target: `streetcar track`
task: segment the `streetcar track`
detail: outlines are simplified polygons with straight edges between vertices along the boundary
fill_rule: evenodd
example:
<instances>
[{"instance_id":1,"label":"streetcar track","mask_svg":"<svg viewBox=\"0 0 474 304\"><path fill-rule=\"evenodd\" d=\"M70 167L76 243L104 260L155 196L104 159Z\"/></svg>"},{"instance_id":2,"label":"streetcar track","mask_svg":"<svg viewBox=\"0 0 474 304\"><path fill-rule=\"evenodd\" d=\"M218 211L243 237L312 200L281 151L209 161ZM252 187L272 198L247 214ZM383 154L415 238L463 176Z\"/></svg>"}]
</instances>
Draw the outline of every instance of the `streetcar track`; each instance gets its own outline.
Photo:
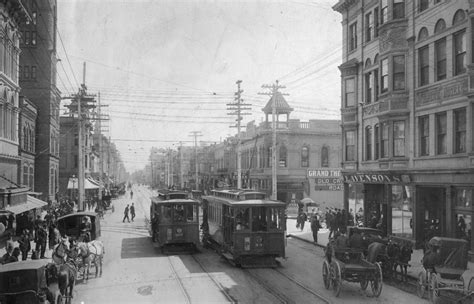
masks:
<instances>
[{"instance_id":1,"label":"streetcar track","mask_svg":"<svg viewBox=\"0 0 474 304\"><path fill-rule=\"evenodd\" d=\"M207 270L204 266L197 258L195 255L191 255L191 256L193 259L201 268L207 275L211 280L219 289L224 296L226 297L229 302L229 303L233 303L235 304L239 302L233 298L229 293L226 288L223 287L221 283L216 280Z\"/></svg>"},{"instance_id":2,"label":"streetcar track","mask_svg":"<svg viewBox=\"0 0 474 304\"><path fill-rule=\"evenodd\" d=\"M168 256L168 261L171 269L174 275L175 282L176 281L177 281L181 288L180 288L186 300L186 303L191 303L191 298L186 289L182 280L178 274L173 264L170 256Z\"/></svg>"},{"instance_id":3,"label":"streetcar track","mask_svg":"<svg viewBox=\"0 0 474 304\"><path fill-rule=\"evenodd\" d=\"M251 277L268 292L282 303L286 304L291 303L295 303L295 302L289 299L283 294L278 291L274 288L272 287L261 278L257 275L253 273L248 269L243 269L245 273Z\"/></svg>"}]
</instances>

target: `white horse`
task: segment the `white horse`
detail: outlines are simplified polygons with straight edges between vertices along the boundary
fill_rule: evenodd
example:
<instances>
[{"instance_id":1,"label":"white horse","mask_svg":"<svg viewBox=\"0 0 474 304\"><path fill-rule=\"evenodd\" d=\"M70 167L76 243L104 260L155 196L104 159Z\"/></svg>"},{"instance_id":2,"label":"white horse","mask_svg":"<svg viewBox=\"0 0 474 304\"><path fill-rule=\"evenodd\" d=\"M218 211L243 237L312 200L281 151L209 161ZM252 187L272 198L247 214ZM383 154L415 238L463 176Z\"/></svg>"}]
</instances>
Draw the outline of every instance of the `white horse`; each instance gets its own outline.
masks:
<instances>
[{"instance_id":1,"label":"white horse","mask_svg":"<svg viewBox=\"0 0 474 304\"><path fill-rule=\"evenodd\" d=\"M96 272L96 276L102 276L102 271L103 257L105 253L105 248L102 242L98 240L94 240L87 243L81 242L77 243L78 254L82 259L84 267L83 273L83 277L87 283L91 264L94 263ZM87 275L85 274L87 270Z\"/></svg>"}]
</instances>

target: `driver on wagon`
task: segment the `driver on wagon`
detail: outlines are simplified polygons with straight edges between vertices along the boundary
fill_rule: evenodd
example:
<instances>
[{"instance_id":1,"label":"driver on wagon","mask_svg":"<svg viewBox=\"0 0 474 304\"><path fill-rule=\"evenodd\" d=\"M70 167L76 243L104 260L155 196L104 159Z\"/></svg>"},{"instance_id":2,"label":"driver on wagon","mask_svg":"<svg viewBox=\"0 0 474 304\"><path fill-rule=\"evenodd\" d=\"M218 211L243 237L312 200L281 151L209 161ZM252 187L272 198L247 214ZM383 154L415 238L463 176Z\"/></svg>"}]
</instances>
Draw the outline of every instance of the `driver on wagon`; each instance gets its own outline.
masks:
<instances>
[{"instance_id":1,"label":"driver on wagon","mask_svg":"<svg viewBox=\"0 0 474 304\"><path fill-rule=\"evenodd\" d=\"M83 237L83 241L87 243L88 242L90 242L91 236L91 224L89 218L86 216L85 215L82 219L82 221L80 227L80 232Z\"/></svg>"}]
</instances>

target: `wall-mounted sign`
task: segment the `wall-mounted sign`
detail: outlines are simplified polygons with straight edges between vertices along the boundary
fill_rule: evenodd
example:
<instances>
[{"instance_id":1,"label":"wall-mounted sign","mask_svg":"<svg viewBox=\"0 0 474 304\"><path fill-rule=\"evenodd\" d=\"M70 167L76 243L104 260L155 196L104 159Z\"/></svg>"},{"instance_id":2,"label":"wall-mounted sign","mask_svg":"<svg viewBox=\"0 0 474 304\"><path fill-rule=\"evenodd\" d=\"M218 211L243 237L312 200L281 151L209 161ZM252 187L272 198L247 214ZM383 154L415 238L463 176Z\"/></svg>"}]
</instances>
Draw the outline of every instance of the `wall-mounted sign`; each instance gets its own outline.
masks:
<instances>
[{"instance_id":1,"label":"wall-mounted sign","mask_svg":"<svg viewBox=\"0 0 474 304\"><path fill-rule=\"evenodd\" d=\"M308 179L313 180L315 185L314 189L317 191L339 191L343 190L343 181L341 172L341 168L321 168L319 169L308 169L307 173Z\"/></svg>"},{"instance_id":2,"label":"wall-mounted sign","mask_svg":"<svg viewBox=\"0 0 474 304\"><path fill-rule=\"evenodd\" d=\"M392 183L409 183L410 179L409 175L386 174L384 173L366 173L368 174L360 173L349 173L343 175L344 182L349 183L373 183L377 184Z\"/></svg>"},{"instance_id":3,"label":"wall-mounted sign","mask_svg":"<svg viewBox=\"0 0 474 304\"><path fill-rule=\"evenodd\" d=\"M307 172L307 177L310 178L327 178L331 177L334 178L338 178L342 177L340 168L321 168L319 169L308 169Z\"/></svg>"},{"instance_id":4,"label":"wall-mounted sign","mask_svg":"<svg viewBox=\"0 0 474 304\"><path fill-rule=\"evenodd\" d=\"M314 189L317 191L341 191L344 189L344 185L342 183L340 184L334 184L320 185L316 185Z\"/></svg>"}]
</instances>

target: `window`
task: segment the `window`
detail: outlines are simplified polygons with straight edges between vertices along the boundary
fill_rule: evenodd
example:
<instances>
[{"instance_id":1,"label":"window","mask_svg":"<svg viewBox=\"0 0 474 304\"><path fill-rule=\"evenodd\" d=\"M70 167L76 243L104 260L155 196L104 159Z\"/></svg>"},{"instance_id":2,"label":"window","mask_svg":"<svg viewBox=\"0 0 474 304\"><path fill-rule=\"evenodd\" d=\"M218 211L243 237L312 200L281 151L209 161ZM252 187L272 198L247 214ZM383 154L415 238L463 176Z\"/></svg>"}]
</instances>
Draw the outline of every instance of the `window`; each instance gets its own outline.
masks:
<instances>
[{"instance_id":1,"label":"window","mask_svg":"<svg viewBox=\"0 0 474 304\"><path fill-rule=\"evenodd\" d=\"M301 150L301 167L309 167L309 150L308 146L303 146Z\"/></svg>"},{"instance_id":2,"label":"window","mask_svg":"<svg viewBox=\"0 0 474 304\"><path fill-rule=\"evenodd\" d=\"M23 77L23 67L21 66L19 66L19 75L20 81Z\"/></svg>"},{"instance_id":3,"label":"window","mask_svg":"<svg viewBox=\"0 0 474 304\"><path fill-rule=\"evenodd\" d=\"M443 19L439 19L436 24L435 26L434 33L437 34L445 30L446 26L446 24L444 20Z\"/></svg>"},{"instance_id":4,"label":"window","mask_svg":"<svg viewBox=\"0 0 474 304\"><path fill-rule=\"evenodd\" d=\"M24 38L25 42L24 40L25 45L29 45L31 40L30 36L30 32L29 31L25 31L25 40Z\"/></svg>"},{"instance_id":5,"label":"window","mask_svg":"<svg viewBox=\"0 0 474 304\"><path fill-rule=\"evenodd\" d=\"M279 167L287 167L287 148L283 145L281 145L279 151L280 149L279 158Z\"/></svg>"},{"instance_id":6,"label":"window","mask_svg":"<svg viewBox=\"0 0 474 304\"><path fill-rule=\"evenodd\" d=\"M374 154L374 160L380 159L379 158L380 140L379 126L377 123L374 127L374 141L375 145Z\"/></svg>"},{"instance_id":7,"label":"window","mask_svg":"<svg viewBox=\"0 0 474 304\"><path fill-rule=\"evenodd\" d=\"M393 89L396 90L404 90L405 88L405 56L403 55L393 56Z\"/></svg>"},{"instance_id":8,"label":"window","mask_svg":"<svg viewBox=\"0 0 474 304\"><path fill-rule=\"evenodd\" d=\"M419 0L419 12L421 12L427 9L429 5L429 0Z\"/></svg>"},{"instance_id":9,"label":"window","mask_svg":"<svg viewBox=\"0 0 474 304\"><path fill-rule=\"evenodd\" d=\"M384 158L388 158L389 156L389 128L388 123L383 123L382 125L381 144L381 157Z\"/></svg>"},{"instance_id":10,"label":"window","mask_svg":"<svg viewBox=\"0 0 474 304\"><path fill-rule=\"evenodd\" d=\"M388 21L388 0L381 0L380 23L383 24Z\"/></svg>"},{"instance_id":11,"label":"window","mask_svg":"<svg viewBox=\"0 0 474 304\"><path fill-rule=\"evenodd\" d=\"M412 197L413 197L410 193L409 186L397 185L392 185L389 193L391 196L391 202L392 214L396 214L398 216L392 218L392 234L399 237L408 238L413 238L413 221L412 221L414 213L413 212L413 202Z\"/></svg>"},{"instance_id":12,"label":"window","mask_svg":"<svg viewBox=\"0 0 474 304\"><path fill-rule=\"evenodd\" d=\"M420 41L426 39L428 36L428 31L426 27L424 27L420 29L418 36L418 41Z\"/></svg>"},{"instance_id":13,"label":"window","mask_svg":"<svg viewBox=\"0 0 474 304\"><path fill-rule=\"evenodd\" d=\"M38 24L37 23L37 12L33 12L32 15L32 20L34 25Z\"/></svg>"},{"instance_id":14,"label":"window","mask_svg":"<svg viewBox=\"0 0 474 304\"><path fill-rule=\"evenodd\" d=\"M378 37L378 33L379 19L379 11L377 6L374 10L374 18L373 16L374 24L374 37Z\"/></svg>"},{"instance_id":15,"label":"window","mask_svg":"<svg viewBox=\"0 0 474 304\"><path fill-rule=\"evenodd\" d=\"M77 146L78 146L78 142L79 138L78 139L78 134L75 134L74 137L74 145Z\"/></svg>"},{"instance_id":16,"label":"window","mask_svg":"<svg viewBox=\"0 0 474 304\"><path fill-rule=\"evenodd\" d=\"M374 84L374 88L375 96L374 101L377 101L379 96L379 84L378 71L377 69L373 71L374 77L373 75Z\"/></svg>"},{"instance_id":17,"label":"window","mask_svg":"<svg viewBox=\"0 0 474 304\"><path fill-rule=\"evenodd\" d=\"M74 168L78 168L78 156L76 155L74 155Z\"/></svg>"},{"instance_id":18,"label":"window","mask_svg":"<svg viewBox=\"0 0 474 304\"><path fill-rule=\"evenodd\" d=\"M373 21L373 17L372 12L370 12L365 15L365 36L366 34L365 41L367 42L372 40L373 26L374 26Z\"/></svg>"},{"instance_id":19,"label":"window","mask_svg":"<svg viewBox=\"0 0 474 304\"><path fill-rule=\"evenodd\" d=\"M420 48L418 52L419 62L419 86L423 86L429 83L429 53L428 46L427 46Z\"/></svg>"},{"instance_id":20,"label":"window","mask_svg":"<svg viewBox=\"0 0 474 304\"><path fill-rule=\"evenodd\" d=\"M465 153L466 151L466 110L467 109L463 108L454 111L454 119L455 141L455 153Z\"/></svg>"},{"instance_id":21,"label":"window","mask_svg":"<svg viewBox=\"0 0 474 304\"><path fill-rule=\"evenodd\" d=\"M345 79L345 97L346 105L344 106L348 107L355 106L355 78Z\"/></svg>"},{"instance_id":22,"label":"window","mask_svg":"<svg viewBox=\"0 0 474 304\"><path fill-rule=\"evenodd\" d=\"M454 54L455 58L454 59L455 64L454 67L454 75L458 75L466 72L465 62L466 48L466 43L465 39L466 39L465 31L464 30L462 31L454 34L453 38Z\"/></svg>"},{"instance_id":23,"label":"window","mask_svg":"<svg viewBox=\"0 0 474 304\"><path fill-rule=\"evenodd\" d=\"M24 66L23 70L24 76L24 78L25 80L30 78L30 70L29 66Z\"/></svg>"},{"instance_id":24,"label":"window","mask_svg":"<svg viewBox=\"0 0 474 304\"><path fill-rule=\"evenodd\" d=\"M405 121L395 121L393 125L393 155L396 156L405 156Z\"/></svg>"},{"instance_id":25,"label":"window","mask_svg":"<svg viewBox=\"0 0 474 304\"><path fill-rule=\"evenodd\" d=\"M436 70L436 79L437 81L441 80L446 79L446 38L443 38L435 42L435 50Z\"/></svg>"},{"instance_id":26,"label":"window","mask_svg":"<svg viewBox=\"0 0 474 304\"><path fill-rule=\"evenodd\" d=\"M23 169L23 182L22 184L26 186L30 185L29 184L28 178L29 176L29 166L26 164L24 164Z\"/></svg>"},{"instance_id":27,"label":"window","mask_svg":"<svg viewBox=\"0 0 474 304\"><path fill-rule=\"evenodd\" d=\"M346 131L345 134L346 161L355 161L355 131Z\"/></svg>"},{"instance_id":28,"label":"window","mask_svg":"<svg viewBox=\"0 0 474 304\"><path fill-rule=\"evenodd\" d=\"M31 78L32 80L36 80L37 76L36 70L36 66L31 66Z\"/></svg>"},{"instance_id":29,"label":"window","mask_svg":"<svg viewBox=\"0 0 474 304\"><path fill-rule=\"evenodd\" d=\"M351 51L357 48L357 22L354 23L349 26L349 47L349 51Z\"/></svg>"},{"instance_id":30,"label":"window","mask_svg":"<svg viewBox=\"0 0 474 304\"><path fill-rule=\"evenodd\" d=\"M371 126L367 126L365 130L365 134L366 150L366 160L371 160L372 158L372 128Z\"/></svg>"},{"instance_id":31,"label":"window","mask_svg":"<svg viewBox=\"0 0 474 304\"><path fill-rule=\"evenodd\" d=\"M321 167L329 167L329 158L328 147L324 146L323 145L321 152Z\"/></svg>"},{"instance_id":32,"label":"window","mask_svg":"<svg viewBox=\"0 0 474 304\"><path fill-rule=\"evenodd\" d=\"M34 166L31 166L29 169L29 186L32 191L34 188Z\"/></svg>"},{"instance_id":33,"label":"window","mask_svg":"<svg viewBox=\"0 0 474 304\"><path fill-rule=\"evenodd\" d=\"M373 85L373 81L372 74L371 72L365 74L365 102L366 104L370 104L372 100Z\"/></svg>"},{"instance_id":34,"label":"window","mask_svg":"<svg viewBox=\"0 0 474 304\"><path fill-rule=\"evenodd\" d=\"M387 92L388 90L388 59L386 58L382 60L381 61L381 74L380 81L381 89L381 93Z\"/></svg>"},{"instance_id":35,"label":"window","mask_svg":"<svg viewBox=\"0 0 474 304\"><path fill-rule=\"evenodd\" d=\"M394 0L393 3L393 19L396 19L405 18L405 5L404 0Z\"/></svg>"},{"instance_id":36,"label":"window","mask_svg":"<svg viewBox=\"0 0 474 304\"><path fill-rule=\"evenodd\" d=\"M453 26L457 25L461 23L465 20L465 14L463 10L461 9L459 9L455 14L453 18Z\"/></svg>"},{"instance_id":37,"label":"window","mask_svg":"<svg viewBox=\"0 0 474 304\"><path fill-rule=\"evenodd\" d=\"M440 113L436 115L436 126L437 146L437 154L446 154L447 152L447 116L445 111L444 113Z\"/></svg>"},{"instance_id":38,"label":"window","mask_svg":"<svg viewBox=\"0 0 474 304\"><path fill-rule=\"evenodd\" d=\"M425 156L429 155L429 116L423 116L419 118L419 122L420 140L420 156Z\"/></svg>"},{"instance_id":39,"label":"window","mask_svg":"<svg viewBox=\"0 0 474 304\"><path fill-rule=\"evenodd\" d=\"M31 45L36 45L37 43L37 33L34 31L32 31L31 34Z\"/></svg>"}]
</instances>

